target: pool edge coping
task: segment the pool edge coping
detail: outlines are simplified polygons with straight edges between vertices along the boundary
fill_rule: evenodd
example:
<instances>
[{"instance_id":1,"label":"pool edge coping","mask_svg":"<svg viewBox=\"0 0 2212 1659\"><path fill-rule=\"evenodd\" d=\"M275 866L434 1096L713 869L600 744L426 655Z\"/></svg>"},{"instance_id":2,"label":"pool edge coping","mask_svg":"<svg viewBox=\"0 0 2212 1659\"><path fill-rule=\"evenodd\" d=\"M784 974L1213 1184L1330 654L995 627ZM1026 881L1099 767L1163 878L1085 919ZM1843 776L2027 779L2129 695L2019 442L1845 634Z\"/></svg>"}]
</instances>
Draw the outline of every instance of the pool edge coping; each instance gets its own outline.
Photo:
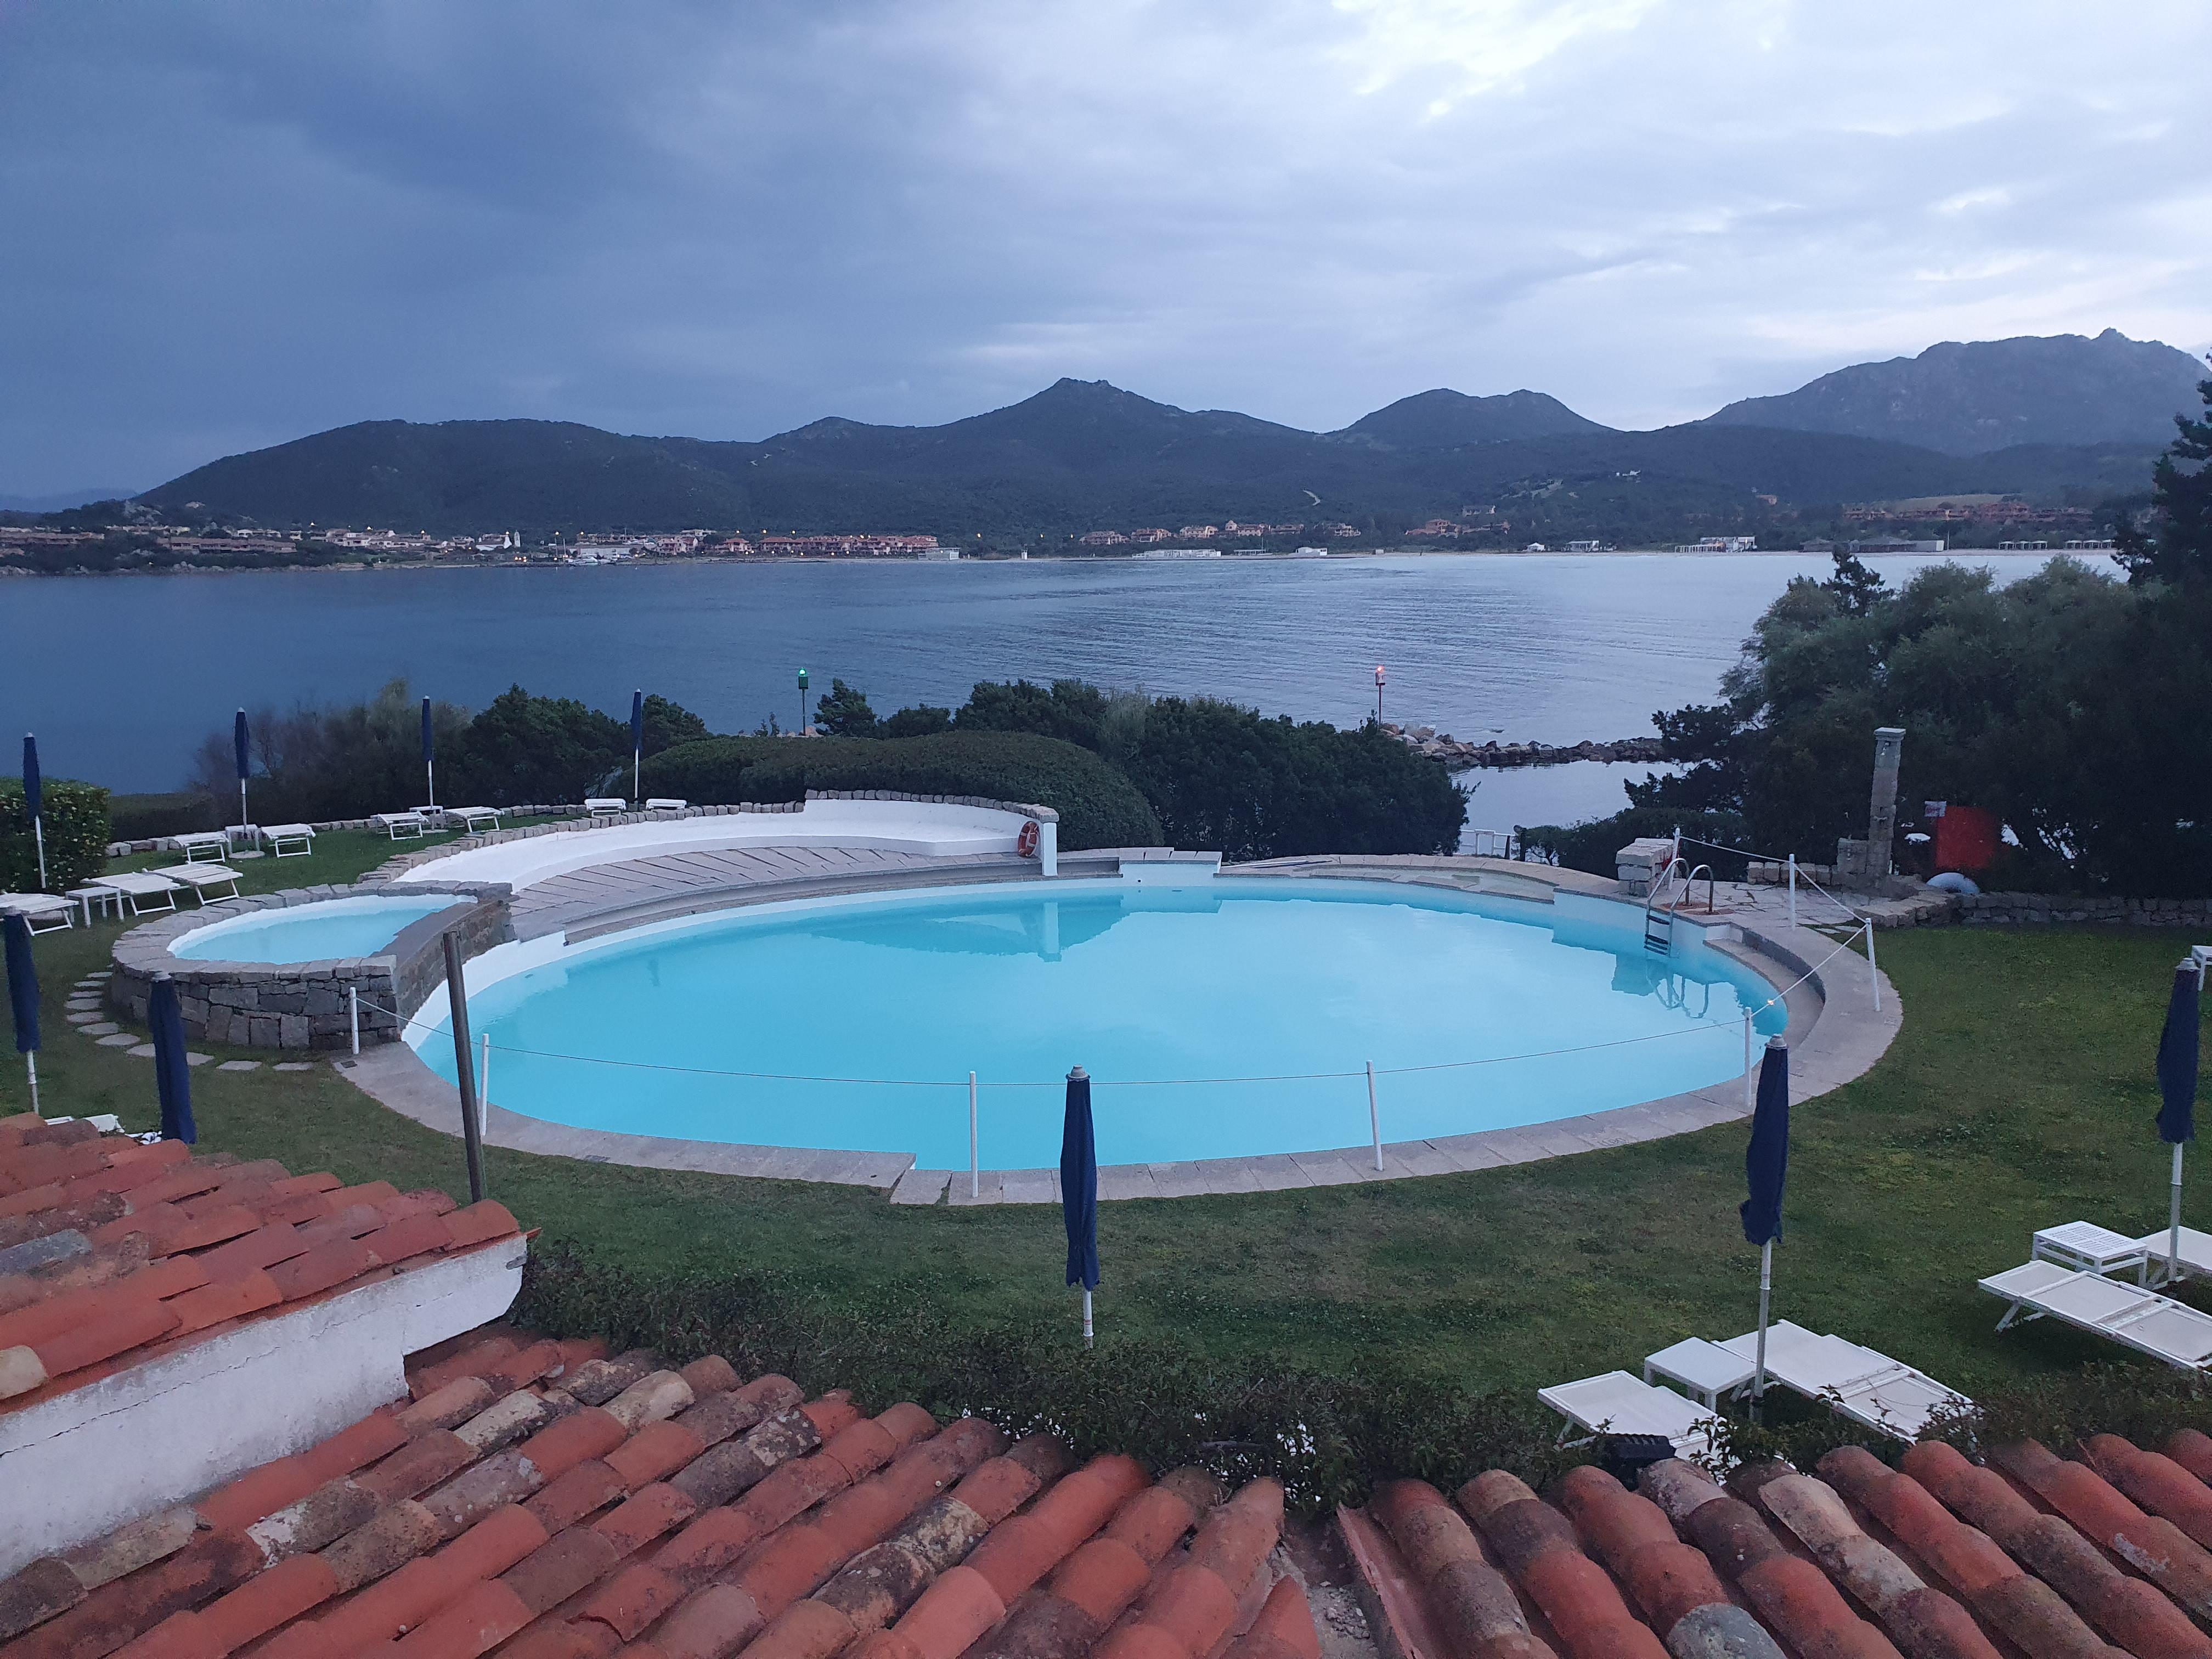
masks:
<instances>
[{"instance_id":1,"label":"pool edge coping","mask_svg":"<svg viewBox=\"0 0 2212 1659\"><path fill-rule=\"evenodd\" d=\"M1274 1191L1471 1172L1659 1139L1749 1116L1741 1079L1723 1084L1591 1114L1452 1136L1382 1144L1383 1169L1375 1170L1371 1144L1290 1153L1099 1167L1099 1199L1108 1201ZM890 1202L922 1206L1059 1203L1057 1169L984 1171L971 1198L957 1170L921 1170L914 1154L786 1148L639 1135L558 1125L492 1104L486 1115L484 1144L507 1150L647 1169L859 1186L886 1194ZM1886 975L1820 971L1838 942L1804 927L1679 917L1680 925L1699 928L1705 941L1780 988L1784 974L1804 978L1789 1000L1792 1106L1830 1092L1872 1069L1901 1029L1902 1007ZM1223 867L1221 877L1302 874L1392 880L1466 894L1462 876L1489 874L1624 905L1617 883L1577 872L1490 859L1331 855ZM385 1108L457 1139L461 1133L454 1090L406 1042L380 1045L341 1065L339 1073Z\"/></svg>"}]
</instances>

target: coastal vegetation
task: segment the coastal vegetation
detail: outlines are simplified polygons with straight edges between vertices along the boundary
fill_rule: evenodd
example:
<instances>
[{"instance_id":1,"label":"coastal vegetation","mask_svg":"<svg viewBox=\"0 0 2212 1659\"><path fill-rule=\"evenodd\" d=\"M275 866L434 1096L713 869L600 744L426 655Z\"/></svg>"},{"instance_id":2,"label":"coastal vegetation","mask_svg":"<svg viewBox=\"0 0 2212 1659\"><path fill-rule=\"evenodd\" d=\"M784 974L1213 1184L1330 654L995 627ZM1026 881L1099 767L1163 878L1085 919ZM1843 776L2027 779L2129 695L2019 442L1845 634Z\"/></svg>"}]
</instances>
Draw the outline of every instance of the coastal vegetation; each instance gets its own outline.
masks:
<instances>
[{"instance_id":1,"label":"coastal vegetation","mask_svg":"<svg viewBox=\"0 0 2212 1659\"><path fill-rule=\"evenodd\" d=\"M1900 831L1914 828L1923 799L1972 804L1996 812L2014 836L1990 880L2011 888L2190 897L2212 891L2212 380L2203 382L2205 416L2179 419L2179 434L2157 466L2149 526L2124 532L2118 553L2129 577L2117 583L2071 557L2053 557L2037 575L2000 587L1990 572L1950 562L1925 568L1895 590L1855 557L1839 551L1830 579L1796 578L1761 617L1714 704L1686 706L1653 717L1679 774L1629 786L1632 810L1601 826L1579 826L1578 842L1616 846L1653 814L1722 813L1738 822L1745 847L1826 861L1838 837L1863 833L1869 733L1879 726L1904 727ZM1568 833L1547 828L1533 838L1563 847Z\"/></svg>"},{"instance_id":2,"label":"coastal vegetation","mask_svg":"<svg viewBox=\"0 0 2212 1659\"><path fill-rule=\"evenodd\" d=\"M62 892L103 872L109 839L108 790L98 785L65 778L46 778L42 782L40 814L45 859L45 891ZM41 890L39 840L28 815L22 779L0 776L0 891L35 892Z\"/></svg>"}]
</instances>

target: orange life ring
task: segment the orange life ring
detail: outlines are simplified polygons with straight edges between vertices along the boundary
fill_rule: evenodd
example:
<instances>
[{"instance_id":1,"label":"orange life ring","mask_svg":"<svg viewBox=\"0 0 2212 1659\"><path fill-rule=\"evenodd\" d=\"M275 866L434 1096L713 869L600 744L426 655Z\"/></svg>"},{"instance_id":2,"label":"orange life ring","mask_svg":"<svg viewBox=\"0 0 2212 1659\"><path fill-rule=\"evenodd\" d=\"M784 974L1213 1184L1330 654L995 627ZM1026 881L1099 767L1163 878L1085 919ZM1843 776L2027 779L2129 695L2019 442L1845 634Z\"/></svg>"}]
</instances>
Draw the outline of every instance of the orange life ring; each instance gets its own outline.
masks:
<instances>
[{"instance_id":1,"label":"orange life ring","mask_svg":"<svg viewBox=\"0 0 2212 1659\"><path fill-rule=\"evenodd\" d=\"M1041 835L1036 820L1025 820L1018 834L1017 848L1018 854L1025 858L1037 856Z\"/></svg>"}]
</instances>

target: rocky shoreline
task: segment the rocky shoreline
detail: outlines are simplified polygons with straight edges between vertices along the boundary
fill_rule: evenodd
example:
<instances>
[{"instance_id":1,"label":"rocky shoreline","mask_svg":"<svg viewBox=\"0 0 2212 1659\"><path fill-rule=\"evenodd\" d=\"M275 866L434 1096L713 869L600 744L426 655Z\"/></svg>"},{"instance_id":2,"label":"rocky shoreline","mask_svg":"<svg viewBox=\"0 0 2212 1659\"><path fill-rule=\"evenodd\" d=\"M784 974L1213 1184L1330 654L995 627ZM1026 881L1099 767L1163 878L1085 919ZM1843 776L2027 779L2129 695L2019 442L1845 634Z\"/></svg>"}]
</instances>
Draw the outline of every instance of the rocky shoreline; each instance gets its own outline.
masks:
<instances>
[{"instance_id":1,"label":"rocky shoreline","mask_svg":"<svg viewBox=\"0 0 2212 1659\"><path fill-rule=\"evenodd\" d=\"M1477 745L1423 725L1407 728L1386 721L1380 730L1419 752L1443 762L1451 769L1561 764L1581 761L1661 763L1665 759L1662 740L1656 737L1638 737L1609 741L1583 741L1574 745L1555 746L1537 742L1498 744L1495 739Z\"/></svg>"}]
</instances>

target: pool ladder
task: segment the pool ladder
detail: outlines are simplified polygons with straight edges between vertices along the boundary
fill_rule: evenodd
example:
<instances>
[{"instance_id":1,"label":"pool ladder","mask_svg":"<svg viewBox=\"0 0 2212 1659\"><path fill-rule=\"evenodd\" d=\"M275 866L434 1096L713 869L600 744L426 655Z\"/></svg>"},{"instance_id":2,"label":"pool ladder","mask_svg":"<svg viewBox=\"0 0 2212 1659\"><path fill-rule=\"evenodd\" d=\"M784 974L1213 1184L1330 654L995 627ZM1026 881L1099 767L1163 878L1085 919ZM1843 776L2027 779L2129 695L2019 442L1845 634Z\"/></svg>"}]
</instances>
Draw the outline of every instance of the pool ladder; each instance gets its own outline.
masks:
<instances>
[{"instance_id":1,"label":"pool ladder","mask_svg":"<svg viewBox=\"0 0 2212 1659\"><path fill-rule=\"evenodd\" d=\"M1707 910L1711 911L1716 906L1716 878L1709 864L1690 867L1685 860L1678 856L1671 860L1653 884L1644 908L1644 950L1655 955L1671 956L1674 915L1702 873L1708 883ZM1680 875L1680 889L1673 888L1678 872Z\"/></svg>"}]
</instances>

